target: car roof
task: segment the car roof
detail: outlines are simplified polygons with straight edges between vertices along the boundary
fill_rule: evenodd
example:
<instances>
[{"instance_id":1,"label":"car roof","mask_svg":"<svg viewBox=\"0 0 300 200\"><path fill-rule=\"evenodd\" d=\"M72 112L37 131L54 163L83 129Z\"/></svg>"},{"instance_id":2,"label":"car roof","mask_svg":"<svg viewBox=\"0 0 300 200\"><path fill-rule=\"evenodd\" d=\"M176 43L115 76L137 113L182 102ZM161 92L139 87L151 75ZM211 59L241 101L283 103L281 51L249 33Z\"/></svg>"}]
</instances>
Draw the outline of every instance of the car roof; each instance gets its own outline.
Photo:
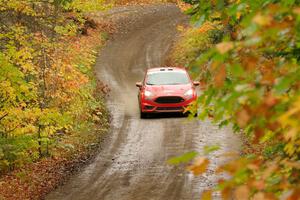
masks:
<instances>
[{"instance_id":1,"label":"car roof","mask_svg":"<svg viewBox=\"0 0 300 200\"><path fill-rule=\"evenodd\" d=\"M186 72L186 69L185 68L173 67L158 67L154 68L150 68L146 71L151 72L167 71L175 71L182 72Z\"/></svg>"}]
</instances>

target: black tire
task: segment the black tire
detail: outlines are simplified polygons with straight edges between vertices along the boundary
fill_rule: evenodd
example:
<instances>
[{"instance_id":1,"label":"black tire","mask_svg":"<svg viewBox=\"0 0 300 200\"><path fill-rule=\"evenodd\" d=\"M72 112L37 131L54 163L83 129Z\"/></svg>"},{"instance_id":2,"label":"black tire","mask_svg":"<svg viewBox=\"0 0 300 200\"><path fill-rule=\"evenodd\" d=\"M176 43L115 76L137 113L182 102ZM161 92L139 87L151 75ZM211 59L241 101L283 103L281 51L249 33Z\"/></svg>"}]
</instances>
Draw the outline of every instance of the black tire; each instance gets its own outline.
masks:
<instances>
[{"instance_id":1,"label":"black tire","mask_svg":"<svg viewBox=\"0 0 300 200\"><path fill-rule=\"evenodd\" d=\"M141 112L140 113L140 118L143 119L147 118L147 113Z\"/></svg>"},{"instance_id":2,"label":"black tire","mask_svg":"<svg viewBox=\"0 0 300 200\"><path fill-rule=\"evenodd\" d=\"M184 113L183 114L184 117L190 117L188 116L192 113L188 112L186 112ZM194 116L195 118L198 117L198 113L195 113Z\"/></svg>"},{"instance_id":3,"label":"black tire","mask_svg":"<svg viewBox=\"0 0 300 200\"><path fill-rule=\"evenodd\" d=\"M186 113L182 113L183 118L184 117L188 117L189 116L189 112L184 112Z\"/></svg>"}]
</instances>

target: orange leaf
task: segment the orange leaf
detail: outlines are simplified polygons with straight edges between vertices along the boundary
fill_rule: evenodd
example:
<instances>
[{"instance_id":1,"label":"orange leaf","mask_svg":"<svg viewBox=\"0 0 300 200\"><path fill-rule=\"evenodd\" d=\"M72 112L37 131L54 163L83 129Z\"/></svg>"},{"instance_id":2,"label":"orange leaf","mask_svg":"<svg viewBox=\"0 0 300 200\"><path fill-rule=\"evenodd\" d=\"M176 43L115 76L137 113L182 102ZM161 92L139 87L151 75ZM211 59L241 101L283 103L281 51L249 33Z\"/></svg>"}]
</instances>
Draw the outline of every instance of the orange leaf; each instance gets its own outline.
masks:
<instances>
[{"instance_id":1,"label":"orange leaf","mask_svg":"<svg viewBox=\"0 0 300 200\"><path fill-rule=\"evenodd\" d=\"M293 12L298 15L300 15L300 7L297 7L293 9Z\"/></svg>"},{"instance_id":2,"label":"orange leaf","mask_svg":"<svg viewBox=\"0 0 300 200\"><path fill-rule=\"evenodd\" d=\"M265 200L265 196L264 193L260 192L258 193L257 193L253 196L253 200Z\"/></svg>"},{"instance_id":3,"label":"orange leaf","mask_svg":"<svg viewBox=\"0 0 300 200\"><path fill-rule=\"evenodd\" d=\"M258 127L257 126L254 130L254 136L255 134L254 141L252 142L257 143L258 143L263 135L264 135L264 130Z\"/></svg>"},{"instance_id":4,"label":"orange leaf","mask_svg":"<svg viewBox=\"0 0 300 200\"><path fill-rule=\"evenodd\" d=\"M251 181L251 186L256 189L259 190L261 190L265 189L265 182L262 180L257 180L252 182Z\"/></svg>"},{"instance_id":5,"label":"orange leaf","mask_svg":"<svg viewBox=\"0 0 300 200\"><path fill-rule=\"evenodd\" d=\"M251 118L247 110L245 109L241 109L243 110L238 111L236 115L237 122L240 127L243 128L247 125Z\"/></svg>"},{"instance_id":6,"label":"orange leaf","mask_svg":"<svg viewBox=\"0 0 300 200\"><path fill-rule=\"evenodd\" d=\"M194 165L192 165L186 168L194 174L197 175L199 175L205 172L209 164L209 160L208 159L203 157L198 157L200 158L197 158L193 164Z\"/></svg>"},{"instance_id":7,"label":"orange leaf","mask_svg":"<svg viewBox=\"0 0 300 200\"><path fill-rule=\"evenodd\" d=\"M295 189L292 193L292 194L287 197L286 199L289 200L298 200L300 197L300 190L299 189Z\"/></svg>"},{"instance_id":8,"label":"orange leaf","mask_svg":"<svg viewBox=\"0 0 300 200\"><path fill-rule=\"evenodd\" d=\"M268 178L277 170L278 166L275 164L271 164L263 173L262 179L263 178L265 180Z\"/></svg>"},{"instance_id":9,"label":"orange leaf","mask_svg":"<svg viewBox=\"0 0 300 200\"><path fill-rule=\"evenodd\" d=\"M269 193L258 192L260 193L256 193L253 197L252 200L274 200L276 199L273 194Z\"/></svg>"},{"instance_id":10,"label":"orange leaf","mask_svg":"<svg viewBox=\"0 0 300 200\"><path fill-rule=\"evenodd\" d=\"M214 78L214 82L216 87L222 87L224 83L226 76L226 69L224 65L221 65L219 69L216 73Z\"/></svg>"},{"instance_id":11,"label":"orange leaf","mask_svg":"<svg viewBox=\"0 0 300 200\"><path fill-rule=\"evenodd\" d=\"M222 199L227 200L227 199L231 199L232 195L231 194L231 190L230 189L226 187L227 188L224 188L221 192Z\"/></svg>"},{"instance_id":12,"label":"orange leaf","mask_svg":"<svg viewBox=\"0 0 300 200\"><path fill-rule=\"evenodd\" d=\"M248 200L248 199L250 195L250 188L249 190L248 186L242 185L244 186L239 186L234 192L235 199L244 200Z\"/></svg>"},{"instance_id":13,"label":"orange leaf","mask_svg":"<svg viewBox=\"0 0 300 200\"><path fill-rule=\"evenodd\" d=\"M247 71L254 71L252 70L256 69L258 61L258 58L252 55L246 54L242 54L241 56L242 60L241 60L243 65Z\"/></svg>"},{"instance_id":14,"label":"orange leaf","mask_svg":"<svg viewBox=\"0 0 300 200\"><path fill-rule=\"evenodd\" d=\"M208 191L204 191L201 196L201 200L211 200L212 198L212 191L210 190L206 190Z\"/></svg>"},{"instance_id":15,"label":"orange leaf","mask_svg":"<svg viewBox=\"0 0 300 200\"><path fill-rule=\"evenodd\" d=\"M226 53L232 49L233 49L234 46L232 42L223 42L218 44L217 43L216 47L219 52L219 53L224 54Z\"/></svg>"}]
</instances>

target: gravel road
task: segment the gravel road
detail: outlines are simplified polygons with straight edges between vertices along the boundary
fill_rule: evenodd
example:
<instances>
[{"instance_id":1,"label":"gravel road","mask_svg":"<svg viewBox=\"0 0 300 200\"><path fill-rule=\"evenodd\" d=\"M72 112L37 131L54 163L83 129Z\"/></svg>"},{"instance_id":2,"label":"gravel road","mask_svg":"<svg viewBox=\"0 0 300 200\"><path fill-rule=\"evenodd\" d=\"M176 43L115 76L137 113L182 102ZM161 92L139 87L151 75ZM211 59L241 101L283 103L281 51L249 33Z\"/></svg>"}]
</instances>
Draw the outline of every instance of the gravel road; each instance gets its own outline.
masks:
<instances>
[{"instance_id":1,"label":"gravel road","mask_svg":"<svg viewBox=\"0 0 300 200\"><path fill-rule=\"evenodd\" d=\"M228 151L239 151L240 141L238 137L231 132L229 128L219 129L208 121L187 120L186 118L178 116L162 115L149 119L139 119L136 82L141 80L146 68L163 66L167 53L176 36L176 26L186 21L186 17L173 4L167 4L146 7L138 6L122 7L111 10L107 16L118 24L118 31L100 53L96 67L96 72L99 79L110 86L111 92L107 104L112 115L111 130L110 136L104 141L103 148L93 162L71 178L66 184L47 196L46 200L186 200L199 199L202 191L214 185L218 177L213 172L216 166L224 161L219 155ZM196 178L182 167L170 166L166 162L169 158L191 151L201 152L204 146L218 144L222 148L210 155L211 163L208 172ZM214 199L219 199L217 193Z\"/></svg>"}]
</instances>

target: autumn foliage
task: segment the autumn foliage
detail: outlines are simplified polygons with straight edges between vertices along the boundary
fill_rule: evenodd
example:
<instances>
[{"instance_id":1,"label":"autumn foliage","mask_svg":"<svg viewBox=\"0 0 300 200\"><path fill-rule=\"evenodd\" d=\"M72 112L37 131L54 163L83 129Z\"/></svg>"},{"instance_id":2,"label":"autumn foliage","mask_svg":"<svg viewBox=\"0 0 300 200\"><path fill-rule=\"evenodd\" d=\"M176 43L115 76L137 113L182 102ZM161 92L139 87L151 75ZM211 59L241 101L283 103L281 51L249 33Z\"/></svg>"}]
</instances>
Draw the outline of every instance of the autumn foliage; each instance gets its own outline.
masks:
<instances>
[{"instance_id":1,"label":"autumn foliage","mask_svg":"<svg viewBox=\"0 0 300 200\"><path fill-rule=\"evenodd\" d=\"M66 1L62 0L46 1L26 1L0 0L0 133L0 174L21 167L26 164L35 162L45 157L59 157L84 147L89 136L88 132L95 122L102 123L107 119L102 101L95 92L97 83L94 78L92 67L95 61L97 48L103 42L100 32L96 30L98 24L84 14L104 8L102 0L89 1L81 0Z\"/></svg>"},{"instance_id":2,"label":"autumn foliage","mask_svg":"<svg viewBox=\"0 0 300 200\"><path fill-rule=\"evenodd\" d=\"M187 12L191 17L193 28L188 29L188 33L183 33L183 37L176 48L181 51L181 58L175 62L187 65L195 77L200 80L203 91L197 102L200 109L199 118L212 118L214 122L221 126L232 125L235 132L244 134L252 147L260 146L260 148L252 150L219 168L218 173L224 173L229 174L231 178L224 180L220 180L217 189L221 191L224 199L234 198L239 199L300 199L299 189L300 181L299 175L300 171L299 159L300 129L300 101L299 92L300 70L299 66L300 56L300 2L296 0L274 1L252 1L248 0L228 1L221 0L213 1L185 1L193 6ZM197 172L207 165L203 157L200 162L193 165L190 170ZM207 191L203 195L203 199L211 199L211 192ZM207 27L213 25L213 29ZM199 46L194 44L204 44Z\"/></svg>"}]
</instances>

